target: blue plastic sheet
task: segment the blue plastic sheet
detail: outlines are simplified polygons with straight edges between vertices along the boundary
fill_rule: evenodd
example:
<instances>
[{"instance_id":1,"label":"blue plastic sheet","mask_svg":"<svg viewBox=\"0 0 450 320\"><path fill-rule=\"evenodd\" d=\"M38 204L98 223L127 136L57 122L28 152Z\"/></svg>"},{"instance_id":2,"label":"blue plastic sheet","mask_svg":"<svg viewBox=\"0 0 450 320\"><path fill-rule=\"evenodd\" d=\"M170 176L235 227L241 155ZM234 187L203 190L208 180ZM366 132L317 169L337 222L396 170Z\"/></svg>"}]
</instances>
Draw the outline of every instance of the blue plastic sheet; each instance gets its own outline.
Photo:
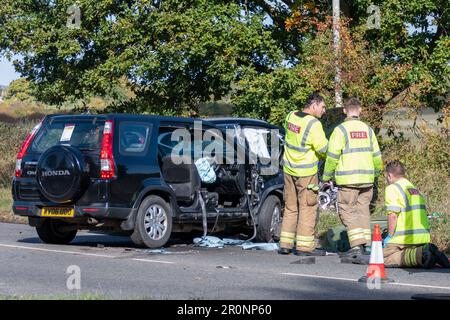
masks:
<instances>
[{"instance_id":1,"label":"blue plastic sheet","mask_svg":"<svg viewBox=\"0 0 450 320\"><path fill-rule=\"evenodd\" d=\"M200 247L217 248L223 248L226 246L239 246L246 250L260 250L271 251L280 249L278 243L254 243L249 241L243 240L231 239L227 238L221 239L217 237L213 236L207 236L203 238L195 238L193 241L195 245Z\"/></svg>"}]
</instances>

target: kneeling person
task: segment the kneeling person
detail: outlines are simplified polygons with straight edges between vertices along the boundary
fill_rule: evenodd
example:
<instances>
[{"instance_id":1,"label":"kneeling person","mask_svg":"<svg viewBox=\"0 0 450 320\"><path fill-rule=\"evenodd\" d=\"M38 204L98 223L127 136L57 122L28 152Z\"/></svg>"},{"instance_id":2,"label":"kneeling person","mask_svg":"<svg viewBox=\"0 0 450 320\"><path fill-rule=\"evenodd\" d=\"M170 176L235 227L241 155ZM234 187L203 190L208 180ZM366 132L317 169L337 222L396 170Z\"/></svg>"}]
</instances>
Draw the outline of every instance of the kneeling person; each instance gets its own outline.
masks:
<instances>
[{"instance_id":1,"label":"kneeling person","mask_svg":"<svg viewBox=\"0 0 450 320\"><path fill-rule=\"evenodd\" d=\"M385 174L387 182L389 185L385 190L385 199L386 213L388 216L388 230L389 234L383 243L387 244L384 250L384 262L387 267L415 267L432 268L436 263L445 268L450 268L450 264L448 259L444 253L440 252L434 244L430 243L430 238L429 225L424 198L413 184L405 178L406 173L404 167L401 162L396 160L387 164Z\"/></svg>"}]
</instances>

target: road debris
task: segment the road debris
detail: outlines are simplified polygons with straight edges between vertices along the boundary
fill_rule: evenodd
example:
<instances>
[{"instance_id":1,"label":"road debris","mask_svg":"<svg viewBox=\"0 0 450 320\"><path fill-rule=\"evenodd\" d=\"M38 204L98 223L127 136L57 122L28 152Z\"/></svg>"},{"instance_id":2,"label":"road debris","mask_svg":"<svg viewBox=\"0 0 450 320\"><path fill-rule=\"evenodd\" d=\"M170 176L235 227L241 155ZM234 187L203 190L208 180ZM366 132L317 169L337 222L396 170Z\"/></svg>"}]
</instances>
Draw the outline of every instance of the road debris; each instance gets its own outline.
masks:
<instances>
[{"instance_id":1,"label":"road debris","mask_svg":"<svg viewBox=\"0 0 450 320\"><path fill-rule=\"evenodd\" d=\"M195 246L213 248L223 248L226 246L240 246L244 250L258 250L272 251L280 249L278 243L254 243L249 241L227 238L221 239L217 237L211 236L207 236L200 238L195 238L193 241Z\"/></svg>"},{"instance_id":2,"label":"road debris","mask_svg":"<svg viewBox=\"0 0 450 320\"><path fill-rule=\"evenodd\" d=\"M315 264L316 262L316 261L315 257L306 257L308 258L303 258L299 260L289 263L291 264Z\"/></svg>"}]
</instances>

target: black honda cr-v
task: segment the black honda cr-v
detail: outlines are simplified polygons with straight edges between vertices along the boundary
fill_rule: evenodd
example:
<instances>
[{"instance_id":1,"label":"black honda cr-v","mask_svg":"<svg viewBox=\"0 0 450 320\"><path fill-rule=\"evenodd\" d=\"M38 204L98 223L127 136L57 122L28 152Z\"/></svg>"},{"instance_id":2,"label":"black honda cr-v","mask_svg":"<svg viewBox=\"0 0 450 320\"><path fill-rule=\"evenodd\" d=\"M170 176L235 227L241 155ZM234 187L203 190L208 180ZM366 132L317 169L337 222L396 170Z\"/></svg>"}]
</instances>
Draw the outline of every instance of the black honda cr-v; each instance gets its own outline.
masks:
<instances>
[{"instance_id":1,"label":"black honda cr-v","mask_svg":"<svg viewBox=\"0 0 450 320\"><path fill-rule=\"evenodd\" d=\"M17 157L12 189L14 201L13 210L16 215L27 216L30 225L35 227L41 240L47 243L64 244L73 240L78 230L84 229L128 233L136 245L154 248L165 245L173 232L187 232L197 229L207 232L223 230L227 226L245 227L254 230L255 240L268 241L277 236L279 229L282 201L283 180L278 161L280 148L264 144L265 139L255 130L226 130L210 121L186 118L117 114L105 115L49 115L34 129L24 142Z\"/></svg>"}]
</instances>

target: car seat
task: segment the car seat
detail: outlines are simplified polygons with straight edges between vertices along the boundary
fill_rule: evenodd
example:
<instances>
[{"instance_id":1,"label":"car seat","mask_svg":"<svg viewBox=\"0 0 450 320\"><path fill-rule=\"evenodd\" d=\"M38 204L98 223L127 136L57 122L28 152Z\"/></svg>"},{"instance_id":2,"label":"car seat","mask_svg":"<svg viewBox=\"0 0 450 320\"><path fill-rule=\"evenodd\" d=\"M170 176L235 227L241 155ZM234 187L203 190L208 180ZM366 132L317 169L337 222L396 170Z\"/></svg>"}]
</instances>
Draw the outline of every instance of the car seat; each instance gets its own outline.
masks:
<instances>
[{"instance_id":1,"label":"car seat","mask_svg":"<svg viewBox=\"0 0 450 320\"><path fill-rule=\"evenodd\" d=\"M176 157L170 156L166 156L162 158L162 172L164 180L166 181L173 190L176 196L178 201L188 202L194 200L196 192L201 188L201 181L196 166L189 157L185 156ZM176 159L177 163L174 163L174 158Z\"/></svg>"}]
</instances>

